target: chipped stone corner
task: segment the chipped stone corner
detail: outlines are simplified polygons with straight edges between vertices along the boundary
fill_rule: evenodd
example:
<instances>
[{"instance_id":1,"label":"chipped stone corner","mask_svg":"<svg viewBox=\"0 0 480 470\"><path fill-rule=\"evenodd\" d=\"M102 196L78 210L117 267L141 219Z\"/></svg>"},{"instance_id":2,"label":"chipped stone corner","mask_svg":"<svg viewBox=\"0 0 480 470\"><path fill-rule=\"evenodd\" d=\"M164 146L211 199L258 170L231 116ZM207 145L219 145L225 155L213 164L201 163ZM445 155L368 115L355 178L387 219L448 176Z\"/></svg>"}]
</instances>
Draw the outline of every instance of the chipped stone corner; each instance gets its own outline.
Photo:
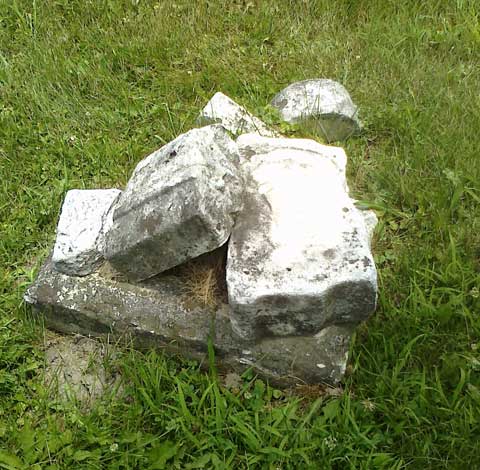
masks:
<instances>
[{"instance_id":1,"label":"chipped stone corner","mask_svg":"<svg viewBox=\"0 0 480 470\"><path fill-rule=\"evenodd\" d=\"M250 113L243 107L234 102L232 99L218 91L210 100L200 113L197 119L197 124L204 125L219 123L232 134L236 136L246 133L255 133L263 136L272 137L280 135L277 132L270 128L258 118Z\"/></svg>"}]
</instances>

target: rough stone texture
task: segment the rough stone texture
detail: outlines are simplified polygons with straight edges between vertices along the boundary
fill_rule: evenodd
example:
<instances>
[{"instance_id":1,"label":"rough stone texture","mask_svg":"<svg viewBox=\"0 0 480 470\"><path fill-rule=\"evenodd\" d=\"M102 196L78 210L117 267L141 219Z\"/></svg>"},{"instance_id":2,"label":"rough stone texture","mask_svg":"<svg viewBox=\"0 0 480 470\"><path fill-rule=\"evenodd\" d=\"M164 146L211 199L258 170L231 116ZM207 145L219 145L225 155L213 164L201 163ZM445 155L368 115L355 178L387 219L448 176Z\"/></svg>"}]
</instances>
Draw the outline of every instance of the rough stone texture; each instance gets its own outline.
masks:
<instances>
[{"instance_id":1,"label":"rough stone texture","mask_svg":"<svg viewBox=\"0 0 480 470\"><path fill-rule=\"evenodd\" d=\"M227 96L218 91L211 99L200 113L197 121L200 124L208 124L219 123L223 125L227 130L236 135L245 133L254 132L264 136L272 137L278 134L271 129L258 118L250 114L247 110L236 103Z\"/></svg>"},{"instance_id":2,"label":"rough stone texture","mask_svg":"<svg viewBox=\"0 0 480 470\"><path fill-rule=\"evenodd\" d=\"M346 89L340 83L327 79L313 79L293 83L277 94L272 101L272 106L279 110L282 118L289 123L297 123L301 122L312 127L324 137L328 142L344 140L360 130L360 122L357 116L357 108L353 103Z\"/></svg>"},{"instance_id":3,"label":"rough stone texture","mask_svg":"<svg viewBox=\"0 0 480 470\"><path fill-rule=\"evenodd\" d=\"M237 219L229 244L227 267L227 281L233 330L243 339L257 339L266 336L281 336L315 334L328 325L355 324L367 318L374 309L376 302L376 270L369 246L369 238L363 217L346 191L343 150L330 147L324 154L325 146L316 147L313 142L296 142L294 148L287 147L286 139L270 139L269 145L263 142L265 153L252 155L243 165L246 177L246 191L244 209ZM239 147L244 157L246 145L240 141ZM252 138L248 149L252 150Z\"/></svg>"},{"instance_id":4,"label":"rough stone texture","mask_svg":"<svg viewBox=\"0 0 480 470\"><path fill-rule=\"evenodd\" d=\"M82 276L92 273L103 261L102 253L103 249L103 226L108 225L109 211L113 203L122 192L116 189L108 189L106 190L70 190L66 194L58 224L56 240L53 255L53 264L55 269L66 274Z\"/></svg>"},{"instance_id":5,"label":"rough stone texture","mask_svg":"<svg viewBox=\"0 0 480 470\"><path fill-rule=\"evenodd\" d=\"M354 326L350 324L329 326L312 336L294 336L264 339L255 343L243 342L232 333L229 307L223 303L216 311L197 308L189 311L179 300L182 295L181 279L163 275L135 284L118 282L96 273L85 277L72 277L52 270L51 260L47 260L41 269L36 280L25 294L25 301L33 307L34 311L43 316L47 327L62 332L113 338L132 338L136 346L141 348L152 347L164 348L166 351L202 361L204 365L208 365L207 354L208 337L212 338L220 371L241 372L250 367L261 376L281 386L299 383L335 383L342 379L345 370L349 340Z\"/></svg>"},{"instance_id":6,"label":"rough stone texture","mask_svg":"<svg viewBox=\"0 0 480 470\"><path fill-rule=\"evenodd\" d=\"M378 222L378 219L374 211L366 209L367 210L362 210L360 211L364 219L365 224L368 235L369 245L371 246L372 241L375 229Z\"/></svg>"},{"instance_id":7,"label":"rough stone texture","mask_svg":"<svg viewBox=\"0 0 480 470\"><path fill-rule=\"evenodd\" d=\"M236 215L242 206L243 181L239 168L239 158L237 146L221 125L213 125L189 131L141 161L136 168L124 192L117 201L113 213L113 222L106 235L105 256L114 268L128 276L132 280L145 279L219 247L228 239Z\"/></svg>"}]
</instances>

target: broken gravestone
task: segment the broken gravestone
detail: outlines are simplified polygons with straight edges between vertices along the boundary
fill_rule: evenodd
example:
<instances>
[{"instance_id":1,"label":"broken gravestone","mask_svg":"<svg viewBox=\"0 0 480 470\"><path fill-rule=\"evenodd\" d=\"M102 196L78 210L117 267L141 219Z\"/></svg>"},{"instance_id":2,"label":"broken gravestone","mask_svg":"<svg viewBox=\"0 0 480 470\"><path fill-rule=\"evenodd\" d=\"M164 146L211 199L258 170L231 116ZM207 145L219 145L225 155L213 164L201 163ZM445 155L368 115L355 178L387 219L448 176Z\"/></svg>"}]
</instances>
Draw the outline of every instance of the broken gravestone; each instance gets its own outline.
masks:
<instances>
[{"instance_id":1,"label":"broken gravestone","mask_svg":"<svg viewBox=\"0 0 480 470\"><path fill-rule=\"evenodd\" d=\"M44 316L46 325L61 332L112 338L128 338L139 347L159 347L172 353L200 360L206 365L210 343L215 347L217 365L220 370L239 373L248 368L279 385L339 382L345 371L349 340L357 324L374 310L376 299L376 272L369 246L370 231L376 220L375 216L358 211L349 195L345 172L347 159L343 149L322 145L312 140L264 137L256 130L233 141L224 126L216 124L188 131L138 164L124 192L112 198L110 204L100 204L93 219L88 204L79 204L75 214L65 218L59 226L57 244L69 233L71 246L78 246L83 232L91 234L75 269L65 270L55 257L46 260L35 281L25 294L25 301ZM215 273L209 268L197 271L192 266L211 257L222 268ZM80 219L89 226L79 231L60 229L68 219L73 226ZM194 290L185 292L189 283L184 274L192 271L196 277ZM200 299L216 299L213 303L192 302L193 292L200 292ZM222 124L235 126L223 115ZM206 273L205 281L199 279L197 272ZM70 211L68 199L62 215ZM82 258L95 260L84 264Z\"/></svg>"},{"instance_id":2,"label":"broken gravestone","mask_svg":"<svg viewBox=\"0 0 480 470\"><path fill-rule=\"evenodd\" d=\"M52 261L55 269L66 274L81 276L94 272L103 262L102 252L104 248L104 231L112 221L108 219L109 209L122 191L115 189L105 190L70 190L66 194L57 228L57 234Z\"/></svg>"},{"instance_id":3,"label":"broken gravestone","mask_svg":"<svg viewBox=\"0 0 480 470\"><path fill-rule=\"evenodd\" d=\"M357 116L357 108L352 101L348 91L338 82L328 79L313 79L293 83L277 94L270 104L279 111L283 120L289 123L301 123L308 128L312 129L321 135L329 142L344 140L360 130L360 122Z\"/></svg>"},{"instance_id":4,"label":"broken gravestone","mask_svg":"<svg viewBox=\"0 0 480 470\"><path fill-rule=\"evenodd\" d=\"M345 155L343 149L323 146L315 142L298 140L289 148L289 139L270 139L254 136L243 136L237 140L241 153L246 154L241 142L245 141L249 152L255 152L243 165L246 181L244 208L237 218L229 245L227 268L227 280L232 326L235 332L245 340L266 336L280 336L314 334L331 324L357 324L368 317L375 307L377 286L375 265L369 248L369 238L364 218L347 193L344 169Z\"/></svg>"},{"instance_id":5,"label":"broken gravestone","mask_svg":"<svg viewBox=\"0 0 480 470\"><path fill-rule=\"evenodd\" d=\"M193 129L177 138L140 162L135 169L123 193L116 202L113 211L113 222L105 236L105 257L115 269L123 273L131 280L143 280L223 245L229 237L236 215L242 206L243 183L239 168L239 158L236 144L221 125L213 125L197 129Z\"/></svg>"},{"instance_id":6,"label":"broken gravestone","mask_svg":"<svg viewBox=\"0 0 480 470\"><path fill-rule=\"evenodd\" d=\"M235 135L254 132L264 136L272 137L278 134L268 127L258 118L250 114L247 110L236 103L227 96L218 91L211 99L200 113L197 122L202 125L208 124L219 123L223 125L228 131Z\"/></svg>"}]
</instances>

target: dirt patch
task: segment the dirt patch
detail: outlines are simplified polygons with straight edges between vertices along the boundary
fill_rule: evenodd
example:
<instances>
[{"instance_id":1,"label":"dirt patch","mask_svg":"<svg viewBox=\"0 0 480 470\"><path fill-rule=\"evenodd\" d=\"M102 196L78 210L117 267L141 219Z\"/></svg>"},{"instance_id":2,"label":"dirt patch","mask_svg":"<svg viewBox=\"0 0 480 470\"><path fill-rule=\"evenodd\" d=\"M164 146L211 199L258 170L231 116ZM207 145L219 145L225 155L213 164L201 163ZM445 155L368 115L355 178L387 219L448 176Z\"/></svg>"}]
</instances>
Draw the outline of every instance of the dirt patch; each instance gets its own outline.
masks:
<instances>
[{"instance_id":1,"label":"dirt patch","mask_svg":"<svg viewBox=\"0 0 480 470\"><path fill-rule=\"evenodd\" d=\"M119 386L119 374L110 366L115 354L114 346L80 335L59 335L47 330L44 345L45 357L45 383L61 401L72 399L78 401L83 408L88 408L107 391L111 391Z\"/></svg>"}]
</instances>

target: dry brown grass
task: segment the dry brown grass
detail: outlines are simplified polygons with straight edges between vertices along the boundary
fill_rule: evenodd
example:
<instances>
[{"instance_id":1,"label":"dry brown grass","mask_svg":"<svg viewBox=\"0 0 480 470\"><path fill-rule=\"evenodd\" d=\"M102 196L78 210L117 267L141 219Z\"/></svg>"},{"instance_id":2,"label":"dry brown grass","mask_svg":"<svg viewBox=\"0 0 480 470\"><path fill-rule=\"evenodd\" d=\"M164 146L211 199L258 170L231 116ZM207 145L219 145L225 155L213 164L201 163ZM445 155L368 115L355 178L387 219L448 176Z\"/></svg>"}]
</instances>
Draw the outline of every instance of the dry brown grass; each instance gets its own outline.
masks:
<instances>
[{"instance_id":1,"label":"dry brown grass","mask_svg":"<svg viewBox=\"0 0 480 470\"><path fill-rule=\"evenodd\" d=\"M204 308L214 308L220 304L227 301L226 281L225 276L226 249L223 247L210 253L205 254L178 267L176 274L182 281L182 287L185 305L189 308L201 307Z\"/></svg>"},{"instance_id":2,"label":"dry brown grass","mask_svg":"<svg viewBox=\"0 0 480 470\"><path fill-rule=\"evenodd\" d=\"M155 277L167 278L171 277L176 278L175 284L180 286L181 295L179 299L189 310L197 307L206 308L214 308L223 303L227 303L226 272L226 258L227 250L225 245L216 250L198 257L158 275ZM120 282L128 282L126 276L118 272L106 261L99 269L99 273L103 278ZM146 283L152 282L147 280Z\"/></svg>"}]
</instances>

